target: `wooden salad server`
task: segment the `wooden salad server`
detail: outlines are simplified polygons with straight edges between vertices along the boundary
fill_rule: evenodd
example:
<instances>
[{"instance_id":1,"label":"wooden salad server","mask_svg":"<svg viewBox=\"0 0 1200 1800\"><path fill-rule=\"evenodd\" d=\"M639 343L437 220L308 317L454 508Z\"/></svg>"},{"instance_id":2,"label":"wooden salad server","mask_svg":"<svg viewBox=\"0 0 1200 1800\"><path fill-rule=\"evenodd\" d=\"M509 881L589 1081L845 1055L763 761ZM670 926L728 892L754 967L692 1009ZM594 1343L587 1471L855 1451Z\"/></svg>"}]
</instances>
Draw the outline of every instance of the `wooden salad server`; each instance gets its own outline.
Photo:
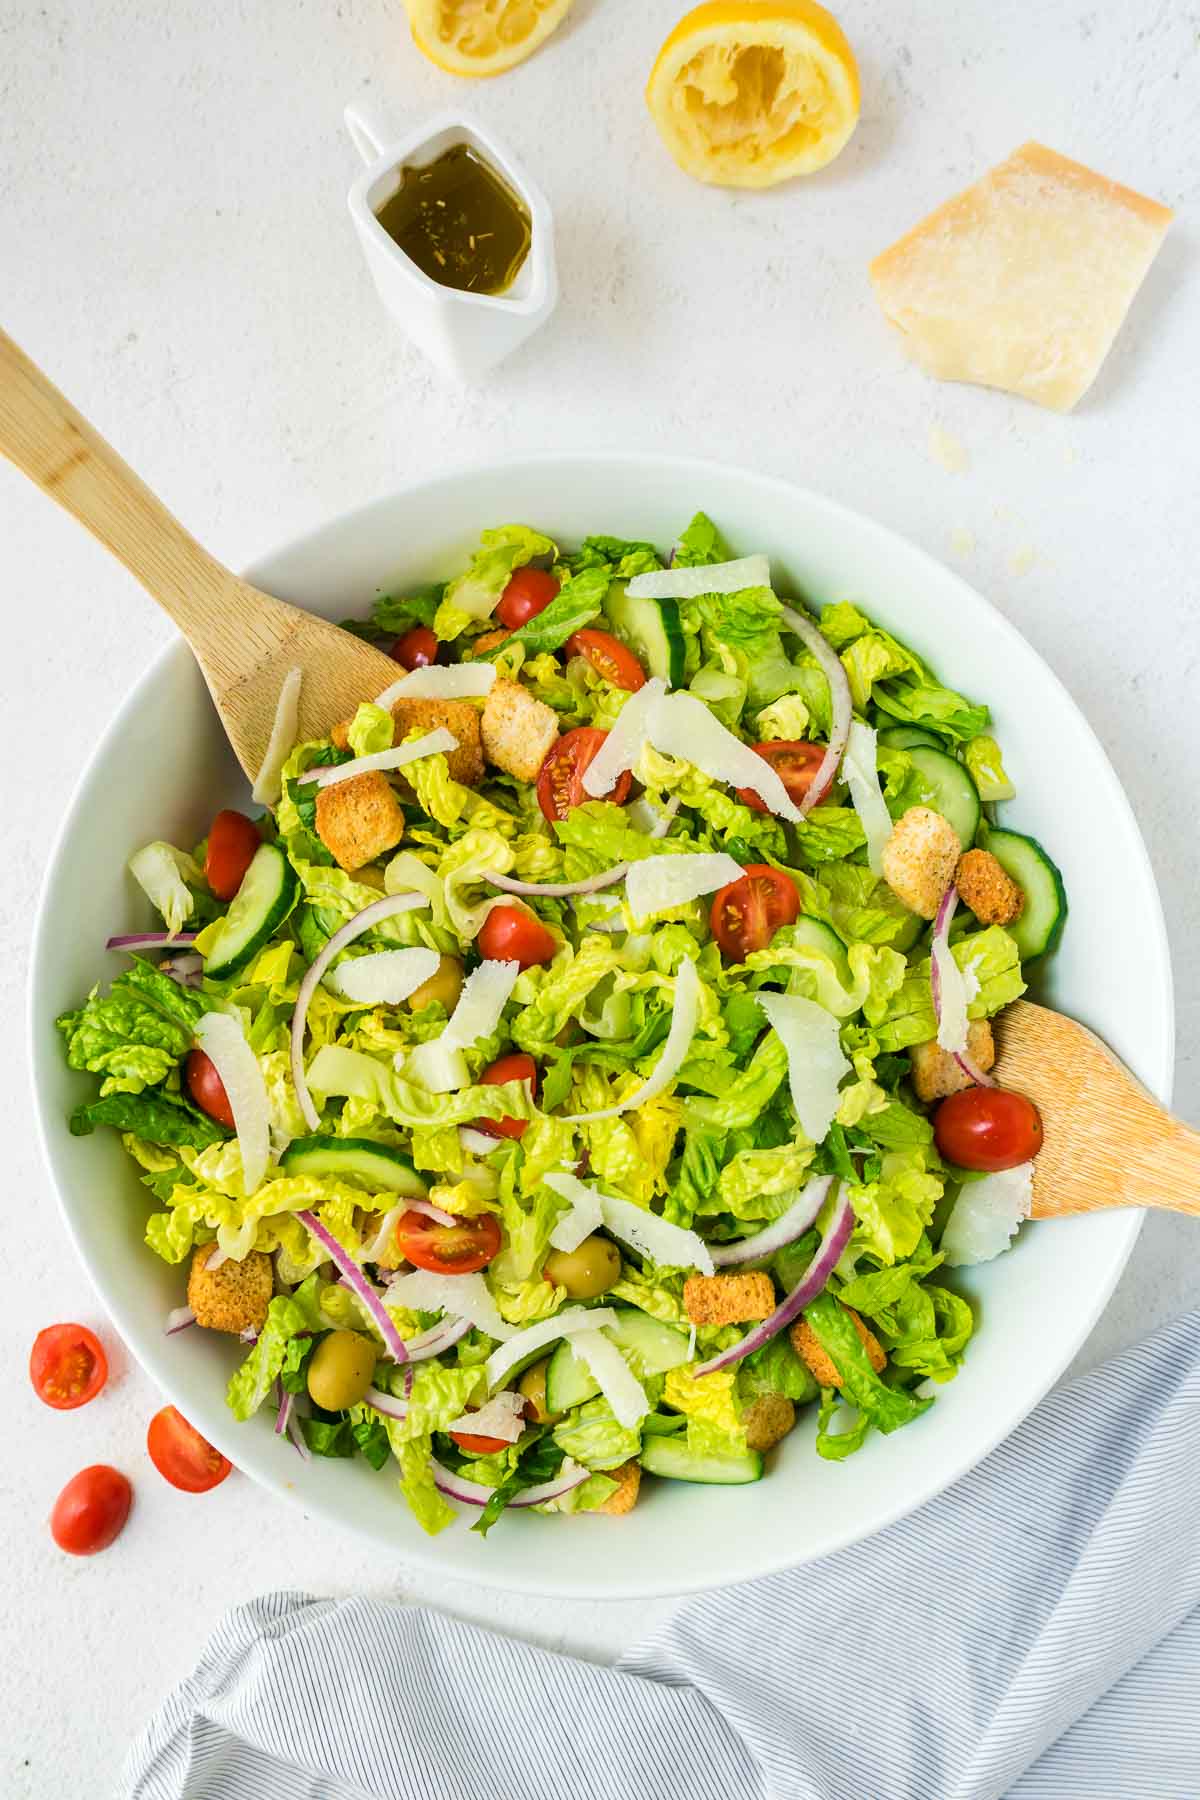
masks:
<instances>
[{"instance_id":1,"label":"wooden salad server","mask_svg":"<svg viewBox=\"0 0 1200 1800\"><path fill-rule=\"evenodd\" d=\"M271 596L241 580L203 549L140 479L16 345L0 329L0 451L106 546L174 620L195 654L237 759L252 782L258 774L269 742L283 680L292 667L302 669L298 739L318 736L392 683L403 672L384 653L338 627Z\"/></svg>"},{"instance_id":2,"label":"wooden salad server","mask_svg":"<svg viewBox=\"0 0 1200 1800\"><path fill-rule=\"evenodd\" d=\"M1001 1085L1027 1095L1041 1111L1045 1142L1034 1163L1032 1217L1053 1218L1124 1207L1158 1208L1200 1215L1200 1133L1183 1124L1159 1104L1101 1041L1083 1025L1049 1009L1021 999L1005 1009L995 1022L998 1055L992 1074Z\"/></svg>"}]
</instances>

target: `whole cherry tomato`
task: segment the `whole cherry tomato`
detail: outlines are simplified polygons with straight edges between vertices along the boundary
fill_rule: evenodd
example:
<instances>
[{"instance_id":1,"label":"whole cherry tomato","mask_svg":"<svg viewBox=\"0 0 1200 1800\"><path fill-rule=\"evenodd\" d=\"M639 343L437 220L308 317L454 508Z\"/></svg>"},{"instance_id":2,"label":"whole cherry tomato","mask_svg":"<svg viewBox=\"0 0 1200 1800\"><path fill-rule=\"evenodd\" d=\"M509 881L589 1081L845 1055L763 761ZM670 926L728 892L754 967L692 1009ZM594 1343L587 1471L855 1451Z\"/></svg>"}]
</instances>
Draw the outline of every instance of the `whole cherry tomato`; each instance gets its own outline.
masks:
<instances>
[{"instance_id":1,"label":"whole cherry tomato","mask_svg":"<svg viewBox=\"0 0 1200 1800\"><path fill-rule=\"evenodd\" d=\"M1035 1157L1042 1147L1043 1131L1040 1114L1033 1102L1023 1095L1000 1087L973 1086L953 1094L942 1101L934 1114L934 1133L938 1152L948 1161L966 1169L994 1172L1015 1167Z\"/></svg>"}]
</instances>

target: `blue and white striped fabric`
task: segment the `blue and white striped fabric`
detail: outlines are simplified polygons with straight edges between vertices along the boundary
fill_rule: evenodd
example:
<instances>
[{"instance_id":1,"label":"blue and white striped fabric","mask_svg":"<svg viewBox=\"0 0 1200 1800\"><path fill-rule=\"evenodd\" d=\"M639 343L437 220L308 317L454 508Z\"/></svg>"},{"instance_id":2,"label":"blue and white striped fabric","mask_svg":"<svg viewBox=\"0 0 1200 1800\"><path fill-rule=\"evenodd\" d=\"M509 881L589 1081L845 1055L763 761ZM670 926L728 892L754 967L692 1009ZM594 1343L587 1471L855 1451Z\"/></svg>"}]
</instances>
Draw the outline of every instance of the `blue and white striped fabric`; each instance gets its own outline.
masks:
<instances>
[{"instance_id":1,"label":"blue and white striped fabric","mask_svg":"<svg viewBox=\"0 0 1200 1800\"><path fill-rule=\"evenodd\" d=\"M1200 1312L1051 1396L983 1466L911 1518L819 1564L687 1602L659 1635L607 1670L514 1643L423 1610L362 1598L338 1602L285 1592L258 1599L223 1620L193 1677L171 1697L129 1754L121 1794L147 1800L772 1800L1197 1800L1200 1781ZM392 1722L386 1734L355 1723L384 1715ZM480 1759L479 1720L487 1719L487 1760Z\"/></svg>"}]
</instances>

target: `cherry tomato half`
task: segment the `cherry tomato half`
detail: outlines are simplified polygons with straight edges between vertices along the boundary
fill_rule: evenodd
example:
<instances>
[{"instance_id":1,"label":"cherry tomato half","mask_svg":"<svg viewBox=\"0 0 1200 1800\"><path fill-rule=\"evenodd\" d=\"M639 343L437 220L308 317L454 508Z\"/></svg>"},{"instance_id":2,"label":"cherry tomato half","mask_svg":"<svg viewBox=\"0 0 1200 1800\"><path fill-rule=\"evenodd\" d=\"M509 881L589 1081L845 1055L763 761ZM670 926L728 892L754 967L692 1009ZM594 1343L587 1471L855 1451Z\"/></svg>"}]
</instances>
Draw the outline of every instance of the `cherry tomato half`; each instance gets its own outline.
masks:
<instances>
[{"instance_id":1,"label":"cherry tomato half","mask_svg":"<svg viewBox=\"0 0 1200 1800\"><path fill-rule=\"evenodd\" d=\"M1038 1109L1026 1096L1006 1089L973 1086L944 1098L934 1114L935 1143L940 1154L948 1161L963 1168L992 1172L1013 1168L1037 1155L1043 1144L1043 1127Z\"/></svg>"},{"instance_id":2,"label":"cherry tomato half","mask_svg":"<svg viewBox=\"0 0 1200 1800\"><path fill-rule=\"evenodd\" d=\"M444 1226L422 1214L410 1211L402 1215L395 1229L396 1244L401 1255L416 1267L442 1274L459 1274L475 1272L485 1267L499 1251L501 1243L500 1225L494 1215L486 1214L460 1220L453 1226Z\"/></svg>"},{"instance_id":3,"label":"cherry tomato half","mask_svg":"<svg viewBox=\"0 0 1200 1800\"><path fill-rule=\"evenodd\" d=\"M391 647L390 656L409 671L435 664L439 653L439 640L431 628L424 626L415 626L398 638Z\"/></svg>"},{"instance_id":4,"label":"cherry tomato half","mask_svg":"<svg viewBox=\"0 0 1200 1800\"><path fill-rule=\"evenodd\" d=\"M767 865L749 865L742 877L719 890L713 901L710 914L710 928L723 954L732 961L741 962L752 952L765 948L781 926L794 922L800 911L799 895L792 881L780 871Z\"/></svg>"},{"instance_id":5,"label":"cherry tomato half","mask_svg":"<svg viewBox=\"0 0 1200 1800\"><path fill-rule=\"evenodd\" d=\"M231 901L240 887L250 863L262 842L257 826L246 816L234 810L223 810L215 816L208 835L205 868L205 877L214 895L224 901Z\"/></svg>"},{"instance_id":6,"label":"cherry tomato half","mask_svg":"<svg viewBox=\"0 0 1200 1800\"><path fill-rule=\"evenodd\" d=\"M189 1052L185 1065L185 1080L191 1098L198 1107L219 1123L231 1130L236 1129L233 1112L223 1083L212 1061L204 1051L197 1047Z\"/></svg>"},{"instance_id":7,"label":"cherry tomato half","mask_svg":"<svg viewBox=\"0 0 1200 1800\"><path fill-rule=\"evenodd\" d=\"M59 1548L71 1555L86 1556L96 1554L111 1545L126 1524L132 1501L132 1489L127 1477L108 1465L91 1465L75 1475L59 1494L51 1514L50 1527L53 1538Z\"/></svg>"},{"instance_id":8,"label":"cherry tomato half","mask_svg":"<svg viewBox=\"0 0 1200 1800\"><path fill-rule=\"evenodd\" d=\"M780 777L790 799L797 805L806 797L826 753L824 746L802 740L774 740L750 746L754 752L770 765ZM751 788L738 788L738 799L758 813L769 810L759 795ZM829 791L832 781L828 781L814 800L814 805Z\"/></svg>"},{"instance_id":9,"label":"cherry tomato half","mask_svg":"<svg viewBox=\"0 0 1200 1800\"><path fill-rule=\"evenodd\" d=\"M567 655L583 655L596 672L616 687L632 692L641 688L646 682L645 671L633 653L609 633L598 629L584 628L573 633L566 643Z\"/></svg>"},{"instance_id":10,"label":"cherry tomato half","mask_svg":"<svg viewBox=\"0 0 1200 1800\"><path fill-rule=\"evenodd\" d=\"M605 742L608 733L597 728L582 727L571 730L558 739L546 755L537 782L537 798L544 816L550 821L565 820L573 808L593 798L582 787L582 776ZM631 772L624 770L604 799L622 806L628 797L632 780Z\"/></svg>"},{"instance_id":11,"label":"cherry tomato half","mask_svg":"<svg viewBox=\"0 0 1200 1800\"><path fill-rule=\"evenodd\" d=\"M530 1083L532 1096L536 1101L538 1091L538 1075L537 1066L532 1056L525 1053L513 1053L497 1059L479 1078L482 1084L499 1085L512 1081L526 1081ZM487 1135L519 1140L524 1134L530 1121L506 1117L498 1120L476 1120L475 1127Z\"/></svg>"},{"instance_id":12,"label":"cherry tomato half","mask_svg":"<svg viewBox=\"0 0 1200 1800\"><path fill-rule=\"evenodd\" d=\"M96 1396L106 1384L108 1369L106 1354L92 1330L78 1324L60 1323L39 1332L32 1347L29 1365L30 1378L38 1397L47 1405L58 1410L70 1410L84 1405Z\"/></svg>"},{"instance_id":13,"label":"cherry tomato half","mask_svg":"<svg viewBox=\"0 0 1200 1800\"><path fill-rule=\"evenodd\" d=\"M173 1406L166 1406L153 1416L147 1432L147 1451L157 1470L174 1487L188 1493L204 1493L224 1481L233 1468L231 1462L204 1438Z\"/></svg>"},{"instance_id":14,"label":"cherry tomato half","mask_svg":"<svg viewBox=\"0 0 1200 1800\"><path fill-rule=\"evenodd\" d=\"M496 1454L511 1447L508 1440L494 1437L463 1432L453 1431L449 1435L467 1453L477 1455L487 1455Z\"/></svg>"},{"instance_id":15,"label":"cherry tomato half","mask_svg":"<svg viewBox=\"0 0 1200 1800\"><path fill-rule=\"evenodd\" d=\"M500 622L511 629L518 628L543 611L559 592L559 581L547 572L532 566L525 566L515 571L508 582L496 609L496 616Z\"/></svg>"},{"instance_id":16,"label":"cherry tomato half","mask_svg":"<svg viewBox=\"0 0 1200 1800\"><path fill-rule=\"evenodd\" d=\"M530 912L515 906L502 905L489 912L479 933L478 946L485 960L516 961L522 969L551 961L557 948L555 940L549 930Z\"/></svg>"}]
</instances>

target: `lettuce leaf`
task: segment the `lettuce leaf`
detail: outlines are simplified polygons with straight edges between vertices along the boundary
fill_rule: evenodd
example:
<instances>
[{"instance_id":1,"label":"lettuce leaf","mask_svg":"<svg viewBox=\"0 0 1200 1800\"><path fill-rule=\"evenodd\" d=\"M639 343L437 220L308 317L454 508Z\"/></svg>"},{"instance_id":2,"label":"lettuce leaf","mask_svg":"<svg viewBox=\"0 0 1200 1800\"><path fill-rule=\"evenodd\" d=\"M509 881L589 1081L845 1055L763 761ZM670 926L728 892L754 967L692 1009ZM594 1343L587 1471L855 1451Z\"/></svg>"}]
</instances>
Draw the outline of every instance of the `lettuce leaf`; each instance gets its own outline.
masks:
<instances>
[{"instance_id":1,"label":"lettuce leaf","mask_svg":"<svg viewBox=\"0 0 1200 1800\"><path fill-rule=\"evenodd\" d=\"M674 549L674 564L687 567L725 562L732 559L732 550L713 522L704 512L698 512L680 537Z\"/></svg>"},{"instance_id":2,"label":"lettuce leaf","mask_svg":"<svg viewBox=\"0 0 1200 1800\"><path fill-rule=\"evenodd\" d=\"M554 1444L567 1456L589 1468L602 1471L613 1468L638 1455L641 1445L640 1430L622 1426L615 1417L607 1399L599 1397L571 1409L553 1431Z\"/></svg>"},{"instance_id":3,"label":"lettuce leaf","mask_svg":"<svg viewBox=\"0 0 1200 1800\"><path fill-rule=\"evenodd\" d=\"M976 1323L969 1303L957 1294L923 1279L942 1259L929 1250L927 1240L913 1261L859 1274L841 1289L838 1299L869 1319L872 1329L887 1350L892 1364L942 1383L954 1378Z\"/></svg>"},{"instance_id":4,"label":"lettuce leaf","mask_svg":"<svg viewBox=\"0 0 1200 1800\"><path fill-rule=\"evenodd\" d=\"M964 761L975 782L981 800L986 803L1000 802L1015 797L1016 790L1004 768L998 743L992 736L979 735L966 744L963 754Z\"/></svg>"},{"instance_id":5,"label":"lettuce leaf","mask_svg":"<svg viewBox=\"0 0 1200 1800\"><path fill-rule=\"evenodd\" d=\"M77 1108L69 1117L69 1130L73 1136L89 1135L98 1125L107 1125L123 1132L128 1132L149 1143L202 1148L225 1140L229 1134L214 1122L198 1112L176 1104L159 1094L137 1094L114 1092L97 1101Z\"/></svg>"},{"instance_id":6,"label":"lettuce leaf","mask_svg":"<svg viewBox=\"0 0 1200 1800\"><path fill-rule=\"evenodd\" d=\"M209 1004L192 990L186 990L143 960L137 958L104 996L97 986L81 1009L61 1015L56 1022L65 1039L68 1066L104 1076L100 1094L137 1094L164 1081L192 1045L195 1025Z\"/></svg>"},{"instance_id":7,"label":"lettuce leaf","mask_svg":"<svg viewBox=\"0 0 1200 1800\"><path fill-rule=\"evenodd\" d=\"M932 1402L899 1388L888 1385L872 1368L868 1354L847 1311L829 1292L819 1296L804 1312L804 1318L837 1368L842 1380L842 1394L875 1429L887 1434L903 1427L924 1412Z\"/></svg>"},{"instance_id":8,"label":"lettuce leaf","mask_svg":"<svg viewBox=\"0 0 1200 1800\"><path fill-rule=\"evenodd\" d=\"M989 1017L1025 992L1018 949L1012 937L1000 926L991 926L981 931L968 933L954 942L951 951L960 968L977 982L978 990L967 1006L970 1019ZM867 996L862 1009L880 1050L894 1052L933 1039L937 1033L930 986L930 960L928 956L907 969L902 982L889 993L878 991Z\"/></svg>"},{"instance_id":9,"label":"lettuce leaf","mask_svg":"<svg viewBox=\"0 0 1200 1800\"><path fill-rule=\"evenodd\" d=\"M534 656L558 650L574 632L586 626L599 614L609 586L608 568L596 566L585 569L564 582L555 598L540 612L509 634L504 641L480 653L482 659L494 660L502 654L507 657L519 646L526 656Z\"/></svg>"},{"instance_id":10,"label":"lettuce leaf","mask_svg":"<svg viewBox=\"0 0 1200 1800\"><path fill-rule=\"evenodd\" d=\"M554 557L557 549L551 540L523 525L513 524L484 531L481 535L480 547L464 572L448 583L433 622L436 635L443 640L456 638L474 621L490 617L513 571L539 557Z\"/></svg>"},{"instance_id":11,"label":"lettuce leaf","mask_svg":"<svg viewBox=\"0 0 1200 1800\"><path fill-rule=\"evenodd\" d=\"M228 1385L226 1400L236 1419L244 1421L258 1410L283 1370L289 1341L297 1334L311 1330L306 1309L289 1296L281 1295L271 1299L262 1330L241 1367L235 1372Z\"/></svg>"},{"instance_id":12,"label":"lettuce leaf","mask_svg":"<svg viewBox=\"0 0 1200 1800\"><path fill-rule=\"evenodd\" d=\"M359 705L348 728L348 743L357 758L382 752L393 747L395 725L391 714L373 703L365 702Z\"/></svg>"},{"instance_id":13,"label":"lettuce leaf","mask_svg":"<svg viewBox=\"0 0 1200 1800\"><path fill-rule=\"evenodd\" d=\"M745 1403L765 1394L779 1394L790 1399L798 1406L806 1404L818 1396L818 1383L792 1346L789 1335L785 1330L742 1361L738 1366L737 1386L740 1398Z\"/></svg>"},{"instance_id":14,"label":"lettuce leaf","mask_svg":"<svg viewBox=\"0 0 1200 1800\"><path fill-rule=\"evenodd\" d=\"M400 1422L385 1418L384 1426L401 1471L400 1489L418 1523L431 1536L456 1521L457 1514L435 1486L432 1465L432 1445L430 1436L416 1438L399 1436Z\"/></svg>"},{"instance_id":15,"label":"lettuce leaf","mask_svg":"<svg viewBox=\"0 0 1200 1800\"><path fill-rule=\"evenodd\" d=\"M917 1146L886 1152L881 1158L878 1178L847 1190L857 1220L850 1246L855 1253L868 1253L883 1264L890 1265L912 1255L929 1226L944 1186L941 1164L932 1145Z\"/></svg>"},{"instance_id":16,"label":"lettuce leaf","mask_svg":"<svg viewBox=\"0 0 1200 1800\"><path fill-rule=\"evenodd\" d=\"M745 1453L745 1434L742 1427L737 1372L733 1369L718 1370L702 1376L695 1375L698 1364L686 1364L671 1370L666 1375L663 1393L663 1401L687 1417L687 1440L689 1448L700 1455L733 1455Z\"/></svg>"}]
</instances>

